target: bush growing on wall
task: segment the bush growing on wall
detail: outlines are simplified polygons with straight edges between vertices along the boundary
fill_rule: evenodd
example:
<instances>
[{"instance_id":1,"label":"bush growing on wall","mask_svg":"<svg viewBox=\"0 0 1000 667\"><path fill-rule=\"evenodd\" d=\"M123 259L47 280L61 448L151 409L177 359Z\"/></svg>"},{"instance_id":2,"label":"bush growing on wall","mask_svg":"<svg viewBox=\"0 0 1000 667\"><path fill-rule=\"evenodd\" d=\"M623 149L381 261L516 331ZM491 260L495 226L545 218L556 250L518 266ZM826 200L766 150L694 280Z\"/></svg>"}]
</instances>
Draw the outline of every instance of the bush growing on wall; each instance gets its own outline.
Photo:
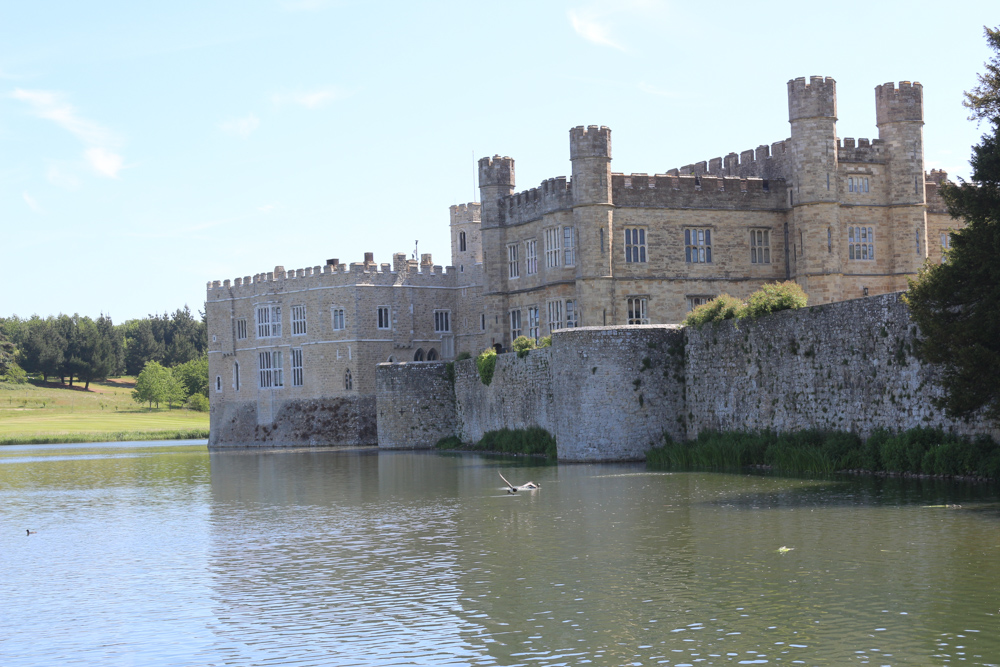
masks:
<instances>
[{"instance_id":1,"label":"bush growing on wall","mask_svg":"<svg viewBox=\"0 0 1000 667\"><path fill-rule=\"evenodd\" d=\"M551 336L546 336L539 339L538 342L537 347L540 348L550 347L552 343L552 339Z\"/></svg>"},{"instance_id":2,"label":"bush growing on wall","mask_svg":"<svg viewBox=\"0 0 1000 667\"><path fill-rule=\"evenodd\" d=\"M519 358L523 358L528 355L529 351L536 348L535 340L526 336L518 336L512 343L512 347Z\"/></svg>"},{"instance_id":3,"label":"bush growing on wall","mask_svg":"<svg viewBox=\"0 0 1000 667\"><path fill-rule=\"evenodd\" d=\"M781 283L771 283L763 285L760 289L749 297L743 317L757 318L778 311L804 307L807 303L808 297L799 285L793 281L786 281Z\"/></svg>"},{"instance_id":4,"label":"bush growing on wall","mask_svg":"<svg viewBox=\"0 0 1000 667\"><path fill-rule=\"evenodd\" d=\"M487 348L477 356L476 361L477 368L480 378L484 385L490 385L492 381L496 362L497 354L494 348Z\"/></svg>"},{"instance_id":5,"label":"bush growing on wall","mask_svg":"<svg viewBox=\"0 0 1000 667\"><path fill-rule=\"evenodd\" d=\"M683 321L684 325L692 325L700 327L709 322L714 322L743 317L745 306L742 301L727 294L723 294L709 302L701 305L692 310Z\"/></svg>"}]
</instances>

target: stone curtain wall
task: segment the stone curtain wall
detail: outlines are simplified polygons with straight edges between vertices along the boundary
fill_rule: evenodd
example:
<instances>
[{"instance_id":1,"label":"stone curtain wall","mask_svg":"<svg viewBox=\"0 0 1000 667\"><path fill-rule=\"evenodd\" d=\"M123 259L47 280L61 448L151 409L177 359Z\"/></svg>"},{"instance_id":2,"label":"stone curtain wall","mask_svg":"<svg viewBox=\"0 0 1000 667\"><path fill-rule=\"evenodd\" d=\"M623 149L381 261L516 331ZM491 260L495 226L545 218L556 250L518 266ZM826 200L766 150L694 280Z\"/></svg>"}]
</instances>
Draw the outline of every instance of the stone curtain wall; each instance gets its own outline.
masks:
<instances>
[{"instance_id":1,"label":"stone curtain wall","mask_svg":"<svg viewBox=\"0 0 1000 667\"><path fill-rule=\"evenodd\" d=\"M445 362L410 362L395 364L381 364L376 368L377 421L379 446L388 449L407 449L432 447L441 438L455 435L456 428L455 390L447 375Z\"/></svg>"},{"instance_id":2,"label":"stone curtain wall","mask_svg":"<svg viewBox=\"0 0 1000 667\"><path fill-rule=\"evenodd\" d=\"M551 347L532 351L523 359L512 353L498 355L492 383L487 386L481 382L474 358L455 363L455 388L457 419L456 435L464 442L478 442L485 432L503 429L524 429L535 426L543 428L556 435L552 415L555 407L552 383L553 376Z\"/></svg>"},{"instance_id":3,"label":"stone curtain wall","mask_svg":"<svg viewBox=\"0 0 1000 667\"><path fill-rule=\"evenodd\" d=\"M378 439L375 415L375 396L348 396L344 397L276 401L271 405L274 415L260 423L258 402L227 402L211 406L210 449L237 448L318 447L375 445Z\"/></svg>"},{"instance_id":4,"label":"stone curtain wall","mask_svg":"<svg viewBox=\"0 0 1000 667\"><path fill-rule=\"evenodd\" d=\"M949 419L930 402L944 391L935 381L937 369L919 364L913 355L915 328L898 293L777 313L754 322L725 322L687 330L687 437L693 438L704 429L794 431L813 428L851 431L866 437L879 427L898 431L927 425L969 435L987 431L981 422L957 422Z\"/></svg>"},{"instance_id":5,"label":"stone curtain wall","mask_svg":"<svg viewBox=\"0 0 1000 667\"><path fill-rule=\"evenodd\" d=\"M665 431L675 438L683 437L681 418L684 398L683 331L680 327L667 325L600 327L561 330L553 336L552 357L553 388L555 400L554 428L548 429L556 436L559 460L578 461L641 460L649 448L659 443Z\"/></svg>"}]
</instances>

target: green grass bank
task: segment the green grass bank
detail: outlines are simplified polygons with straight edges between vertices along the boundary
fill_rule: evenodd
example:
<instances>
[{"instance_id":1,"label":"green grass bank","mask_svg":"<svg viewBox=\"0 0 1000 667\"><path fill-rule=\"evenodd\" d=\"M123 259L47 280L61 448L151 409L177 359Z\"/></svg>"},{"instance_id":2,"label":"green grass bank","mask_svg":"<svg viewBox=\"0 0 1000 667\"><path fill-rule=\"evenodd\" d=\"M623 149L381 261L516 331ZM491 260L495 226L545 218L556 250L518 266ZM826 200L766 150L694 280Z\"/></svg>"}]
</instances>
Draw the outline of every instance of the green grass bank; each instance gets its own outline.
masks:
<instances>
[{"instance_id":1,"label":"green grass bank","mask_svg":"<svg viewBox=\"0 0 1000 667\"><path fill-rule=\"evenodd\" d=\"M438 449L539 456L543 455L550 458L557 458L556 439L545 429L538 427L533 427L526 429L503 429L484 433L482 439L475 443L464 443L458 438L454 436L442 439L434 446Z\"/></svg>"}]
</instances>

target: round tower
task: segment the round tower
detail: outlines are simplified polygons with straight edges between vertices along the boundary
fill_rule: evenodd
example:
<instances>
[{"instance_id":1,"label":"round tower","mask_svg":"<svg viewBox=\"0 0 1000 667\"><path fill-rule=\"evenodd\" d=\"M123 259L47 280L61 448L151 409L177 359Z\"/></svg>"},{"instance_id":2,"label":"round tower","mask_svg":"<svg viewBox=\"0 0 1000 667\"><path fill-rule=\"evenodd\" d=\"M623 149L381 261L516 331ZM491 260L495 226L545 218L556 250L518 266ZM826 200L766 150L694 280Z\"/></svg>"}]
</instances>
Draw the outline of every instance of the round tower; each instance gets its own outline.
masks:
<instances>
[{"instance_id":1,"label":"round tower","mask_svg":"<svg viewBox=\"0 0 1000 667\"><path fill-rule=\"evenodd\" d=\"M508 304L506 296L508 262L506 242L506 201L513 191L515 183L514 159L496 155L491 158L483 158L478 161L479 175L482 257L484 271L483 278L485 329L485 339L488 344L499 343L509 345L506 323Z\"/></svg>"},{"instance_id":2,"label":"round tower","mask_svg":"<svg viewBox=\"0 0 1000 667\"><path fill-rule=\"evenodd\" d=\"M451 265L459 270L459 282L461 282L467 271L471 274L471 270L474 265L482 263L482 253L480 204L476 202L472 202L465 204L451 205L450 212L451 252Z\"/></svg>"},{"instance_id":3,"label":"round tower","mask_svg":"<svg viewBox=\"0 0 1000 667\"><path fill-rule=\"evenodd\" d=\"M570 155L572 167L572 181L573 222L577 236L577 274L576 287L580 320L583 325L600 325L617 323L612 264L615 260L616 245L611 184L611 130L604 126L576 126L570 130Z\"/></svg>"},{"instance_id":4,"label":"round tower","mask_svg":"<svg viewBox=\"0 0 1000 667\"><path fill-rule=\"evenodd\" d=\"M890 173L890 200L893 204L924 203L923 182L924 170L922 144L923 110L922 84L902 81L897 86L891 82L876 87L876 114L879 136L886 149Z\"/></svg>"}]
</instances>

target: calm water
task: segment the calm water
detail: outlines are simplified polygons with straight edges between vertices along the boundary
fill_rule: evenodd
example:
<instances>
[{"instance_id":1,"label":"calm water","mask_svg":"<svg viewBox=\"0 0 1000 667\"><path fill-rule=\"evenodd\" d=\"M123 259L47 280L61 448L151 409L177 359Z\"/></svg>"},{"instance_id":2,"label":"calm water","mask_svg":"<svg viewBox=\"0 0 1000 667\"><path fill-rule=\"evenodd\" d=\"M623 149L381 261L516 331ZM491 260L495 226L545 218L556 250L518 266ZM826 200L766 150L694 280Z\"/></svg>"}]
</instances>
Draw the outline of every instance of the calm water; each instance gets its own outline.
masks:
<instances>
[{"instance_id":1,"label":"calm water","mask_svg":"<svg viewBox=\"0 0 1000 667\"><path fill-rule=\"evenodd\" d=\"M1000 664L1000 504L994 489L880 480L815 481L706 473L656 474L634 465L540 465L522 460L368 451L208 454L203 445L131 444L0 448L0 665L574 665L869 664L873 665ZM540 492L504 495L498 469L514 483L535 480Z\"/></svg>"}]
</instances>

